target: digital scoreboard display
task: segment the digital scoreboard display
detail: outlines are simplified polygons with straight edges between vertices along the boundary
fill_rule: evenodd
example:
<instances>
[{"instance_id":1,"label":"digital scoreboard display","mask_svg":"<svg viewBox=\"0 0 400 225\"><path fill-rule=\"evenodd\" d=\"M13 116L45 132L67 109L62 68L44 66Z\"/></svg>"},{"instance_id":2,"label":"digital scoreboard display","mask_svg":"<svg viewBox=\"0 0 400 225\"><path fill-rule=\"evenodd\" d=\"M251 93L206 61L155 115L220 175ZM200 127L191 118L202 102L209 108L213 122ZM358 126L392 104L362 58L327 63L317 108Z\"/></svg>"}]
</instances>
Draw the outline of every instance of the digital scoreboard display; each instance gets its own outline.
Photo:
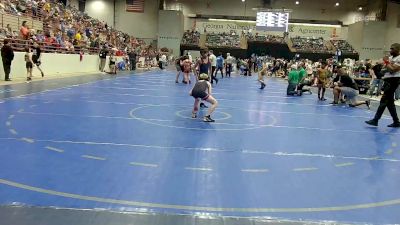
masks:
<instances>
[{"instance_id":1,"label":"digital scoreboard display","mask_svg":"<svg viewBox=\"0 0 400 225\"><path fill-rule=\"evenodd\" d=\"M289 13L287 12L277 12L259 11L261 12L257 12L256 29L260 31L270 31L283 32L287 32L288 30L289 18Z\"/></svg>"}]
</instances>

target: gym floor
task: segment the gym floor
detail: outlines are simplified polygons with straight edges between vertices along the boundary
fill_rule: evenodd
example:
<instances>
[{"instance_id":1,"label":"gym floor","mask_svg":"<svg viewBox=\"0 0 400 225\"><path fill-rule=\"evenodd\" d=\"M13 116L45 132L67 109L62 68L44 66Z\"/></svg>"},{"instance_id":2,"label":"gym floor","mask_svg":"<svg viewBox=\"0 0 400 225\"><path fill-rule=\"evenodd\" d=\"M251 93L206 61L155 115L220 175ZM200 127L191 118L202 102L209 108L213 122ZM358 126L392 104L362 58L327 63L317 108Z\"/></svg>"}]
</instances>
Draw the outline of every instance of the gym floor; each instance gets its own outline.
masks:
<instances>
[{"instance_id":1,"label":"gym floor","mask_svg":"<svg viewBox=\"0 0 400 225\"><path fill-rule=\"evenodd\" d=\"M188 94L192 85L175 84L175 71L151 71L114 77L99 75L0 86L0 150L0 215L8 215L8 221L15 221L23 208L72 210L89 209L101 212L138 213L153 217L151 224L164 224L158 217L180 215L191 224L197 224L193 218L233 218L249 221L255 218L267 218L274 221L308 221L312 222L333 221L340 223L394 224L400 222L400 130L387 128L392 121L386 115L380 122L380 128L370 128L363 122L373 117L375 110L328 105L329 101L319 103L316 94L299 97L286 97L286 81L268 78L266 89L260 90L255 76L223 78L213 90L213 94L220 104L213 116L215 123L202 123L203 108L198 119L191 119L193 100ZM227 219L222 224L237 224ZM12 215L1 210L16 211ZM97 224L92 216L91 224Z\"/></svg>"}]
</instances>

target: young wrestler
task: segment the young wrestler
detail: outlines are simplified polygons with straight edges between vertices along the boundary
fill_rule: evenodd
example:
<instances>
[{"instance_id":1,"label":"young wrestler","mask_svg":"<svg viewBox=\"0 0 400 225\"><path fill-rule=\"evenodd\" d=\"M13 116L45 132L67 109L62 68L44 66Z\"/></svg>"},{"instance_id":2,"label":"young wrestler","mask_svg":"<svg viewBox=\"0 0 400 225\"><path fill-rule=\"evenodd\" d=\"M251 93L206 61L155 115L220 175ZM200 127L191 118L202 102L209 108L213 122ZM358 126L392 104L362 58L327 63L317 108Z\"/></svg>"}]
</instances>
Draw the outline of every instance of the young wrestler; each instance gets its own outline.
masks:
<instances>
[{"instance_id":1,"label":"young wrestler","mask_svg":"<svg viewBox=\"0 0 400 225\"><path fill-rule=\"evenodd\" d=\"M193 111L192 112L192 118L197 118L197 113L199 109L199 105L201 100L207 101L211 104L206 115L203 119L204 122L214 122L216 121L211 118L211 115L214 111L218 105L218 103L216 99L211 95L212 93L212 89L211 84L208 80L209 78L208 74L203 73L199 75L199 81L195 84L193 88L190 92L190 97L191 95L194 99L195 98Z\"/></svg>"},{"instance_id":2,"label":"young wrestler","mask_svg":"<svg viewBox=\"0 0 400 225\"><path fill-rule=\"evenodd\" d=\"M326 86L328 82L329 71L327 69L327 63L324 61L322 61L321 64L321 68L319 68L317 72L318 76L318 99L321 101L325 101L324 95L326 90Z\"/></svg>"},{"instance_id":3,"label":"young wrestler","mask_svg":"<svg viewBox=\"0 0 400 225\"><path fill-rule=\"evenodd\" d=\"M26 46L25 51L26 52L24 58L26 63L27 75L27 82L31 81L32 79L32 70L33 66L32 53L30 48Z\"/></svg>"},{"instance_id":4,"label":"young wrestler","mask_svg":"<svg viewBox=\"0 0 400 225\"><path fill-rule=\"evenodd\" d=\"M184 81L182 82L186 84L191 82L190 81L189 75L191 71L191 63L192 65L191 61L190 61L188 56L184 56L182 63L184 76Z\"/></svg>"},{"instance_id":5,"label":"young wrestler","mask_svg":"<svg viewBox=\"0 0 400 225\"><path fill-rule=\"evenodd\" d=\"M210 70L211 63L209 59L208 52L206 51L201 51L201 56L199 60L197 62L195 66L195 68L198 68L199 74L209 74ZM200 104L201 109L202 108L207 108L207 107L202 101Z\"/></svg>"},{"instance_id":6,"label":"young wrestler","mask_svg":"<svg viewBox=\"0 0 400 225\"><path fill-rule=\"evenodd\" d=\"M264 81L264 76L268 75L267 74L268 67L267 67L266 63L263 63L262 65L262 69L259 71L258 76L258 80L261 84L261 85L260 89L264 89L266 85Z\"/></svg>"}]
</instances>

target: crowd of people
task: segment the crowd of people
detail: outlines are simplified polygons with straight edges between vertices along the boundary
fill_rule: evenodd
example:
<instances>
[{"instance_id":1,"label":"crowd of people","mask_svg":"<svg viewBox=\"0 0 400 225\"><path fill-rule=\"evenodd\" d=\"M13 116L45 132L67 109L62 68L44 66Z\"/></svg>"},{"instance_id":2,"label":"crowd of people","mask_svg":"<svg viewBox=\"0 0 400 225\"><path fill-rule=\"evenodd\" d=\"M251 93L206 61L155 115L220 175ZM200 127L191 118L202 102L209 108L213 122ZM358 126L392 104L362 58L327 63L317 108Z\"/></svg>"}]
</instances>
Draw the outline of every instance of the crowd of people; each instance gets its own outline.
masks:
<instances>
[{"instance_id":1,"label":"crowd of people","mask_svg":"<svg viewBox=\"0 0 400 225\"><path fill-rule=\"evenodd\" d=\"M225 47L236 48L240 48L240 39L239 35L230 33L226 33L225 32L221 33L207 33L206 40L206 46L211 47Z\"/></svg>"},{"instance_id":2,"label":"crowd of people","mask_svg":"<svg viewBox=\"0 0 400 225\"><path fill-rule=\"evenodd\" d=\"M32 29L26 21L22 21L19 31L13 30L9 24L0 30L0 37L10 39L13 43L15 50L23 51L26 45L35 42L41 43L43 51L69 53L79 53L82 51L86 53L96 53L104 44L110 49L114 49L122 51L126 53L129 48L145 48L146 44L141 40L113 28L106 23L93 18L73 7L65 6L61 1L47 0L7 0L0 3L0 12L21 16L22 15L29 16L43 23L43 28Z\"/></svg>"},{"instance_id":3,"label":"crowd of people","mask_svg":"<svg viewBox=\"0 0 400 225\"><path fill-rule=\"evenodd\" d=\"M326 53L332 53L336 50L340 50L344 54L353 54L357 53L351 45L347 41L343 40L330 40L332 45L328 45L325 40L321 37L316 38L314 37L302 37L299 36L291 38L292 46L296 51L301 52ZM240 47L240 37L233 31L229 33L225 32L219 33L210 32L212 33L205 33L206 37L206 47L223 47L236 48ZM285 36L271 35L261 35L257 32L254 36L251 32L246 32L242 31L242 36L246 38L247 41L253 41L269 43L279 43L286 44ZM183 35L181 43L183 45L191 45L200 46L200 33L195 30L187 30Z\"/></svg>"},{"instance_id":4,"label":"crowd of people","mask_svg":"<svg viewBox=\"0 0 400 225\"><path fill-rule=\"evenodd\" d=\"M345 40L331 40L332 45L337 49L338 49L344 53L356 53L356 52L352 46Z\"/></svg>"},{"instance_id":5,"label":"crowd of people","mask_svg":"<svg viewBox=\"0 0 400 225\"><path fill-rule=\"evenodd\" d=\"M181 44L186 45L193 45L198 46L200 41L200 33L198 31L192 30L186 30L183 35L182 39Z\"/></svg>"},{"instance_id":6,"label":"crowd of people","mask_svg":"<svg viewBox=\"0 0 400 225\"><path fill-rule=\"evenodd\" d=\"M257 32L254 36L252 35L247 35L247 40L250 41L268 42L271 43L285 43L284 37L283 36L271 35L259 35Z\"/></svg>"},{"instance_id":7,"label":"crowd of people","mask_svg":"<svg viewBox=\"0 0 400 225\"><path fill-rule=\"evenodd\" d=\"M159 50L145 43L144 40L139 39L117 30L111 27L106 23L91 17L73 7L65 6L61 1L49 0L6 0L0 2L0 13L11 15L30 17L34 20L42 22L43 27L33 29L30 26L33 22L22 21L19 30L14 29L9 23L0 29L0 39L3 40L3 45L8 52L14 51L25 52L25 58L27 70L27 81L32 80L30 67L37 67L43 76L43 72L40 67L42 52L73 54L98 54L101 62L108 56L110 58L109 63L109 69L110 73L115 74L117 70L135 69L139 59L145 59L139 65L147 68L160 65L158 58L162 56ZM10 81L10 71L12 59L11 54L6 54L5 61L6 81ZM100 71L105 71L105 67L104 63L100 63L99 68Z\"/></svg>"},{"instance_id":8,"label":"crowd of people","mask_svg":"<svg viewBox=\"0 0 400 225\"><path fill-rule=\"evenodd\" d=\"M328 48L325 44L325 40L321 37L317 38L307 37L292 37L291 39L292 43L292 47L296 49L299 53L299 51L308 52L328 52Z\"/></svg>"}]
</instances>

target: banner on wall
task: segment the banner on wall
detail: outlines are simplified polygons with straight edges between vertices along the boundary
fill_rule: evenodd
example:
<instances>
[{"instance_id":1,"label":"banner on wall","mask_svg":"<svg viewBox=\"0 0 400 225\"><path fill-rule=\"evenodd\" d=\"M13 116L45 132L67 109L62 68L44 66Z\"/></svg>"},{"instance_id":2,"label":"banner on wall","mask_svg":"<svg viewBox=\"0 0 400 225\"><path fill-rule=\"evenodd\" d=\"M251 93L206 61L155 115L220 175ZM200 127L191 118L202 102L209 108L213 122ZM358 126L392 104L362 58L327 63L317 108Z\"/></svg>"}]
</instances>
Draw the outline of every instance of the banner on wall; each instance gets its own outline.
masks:
<instances>
[{"instance_id":1,"label":"banner on wall","mask_svg":"<svg viewBox=\"0 0 400 225\"><path fill-rule=\"evenodd\" d=\"M256 31L256 23L244 22L237 22L203 21L194 21L193 26L201 33L210 32L221 33L221 32L241 34L243 30L244 31L250 31L253 35L257 33L260 35L276 35L283 36L283 32L265 31ZM325 39L347 39L347 33L343 27L322 26L305 25L289 24L288 31L291 37L297 36L306 37L321 37Z\"/></svg>"}]
</instances>

